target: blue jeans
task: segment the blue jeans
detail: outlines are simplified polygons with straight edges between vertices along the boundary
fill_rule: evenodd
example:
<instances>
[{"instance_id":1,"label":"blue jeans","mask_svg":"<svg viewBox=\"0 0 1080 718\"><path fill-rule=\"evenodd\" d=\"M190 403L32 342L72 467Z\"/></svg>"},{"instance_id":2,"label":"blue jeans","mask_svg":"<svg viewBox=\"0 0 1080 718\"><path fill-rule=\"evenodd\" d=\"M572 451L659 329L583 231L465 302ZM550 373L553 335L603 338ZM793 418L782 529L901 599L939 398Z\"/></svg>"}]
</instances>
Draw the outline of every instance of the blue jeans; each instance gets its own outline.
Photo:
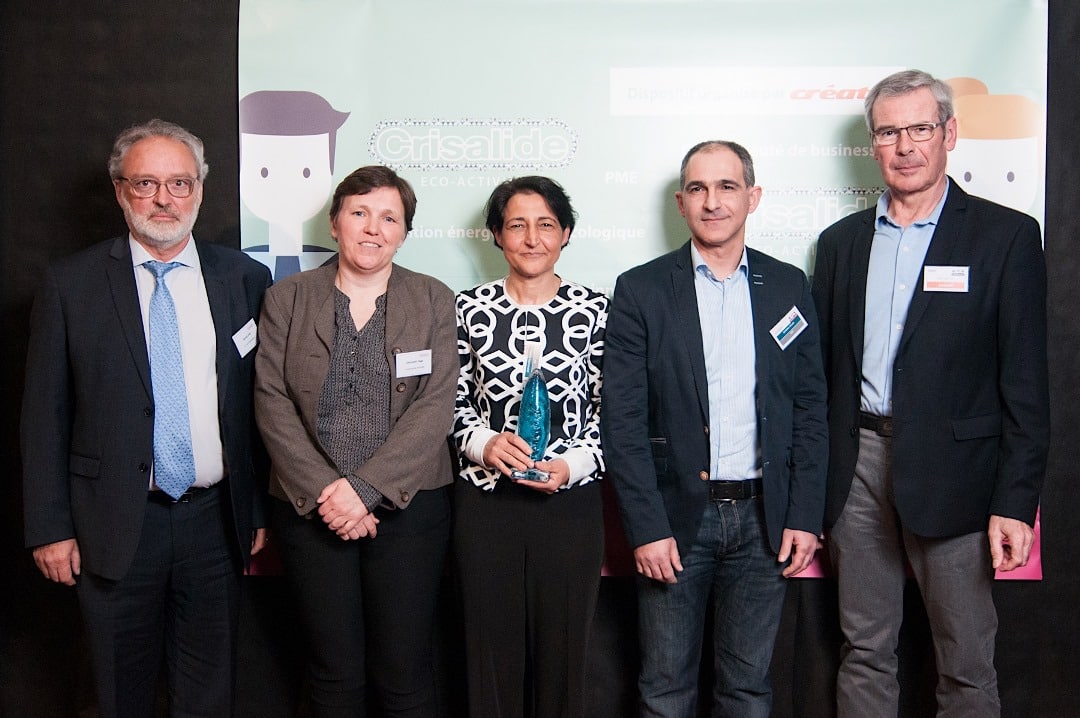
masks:
<instances>
[{"instance_id":1,"label":"blue jeans","mask_svg":"<svg viewBox=\"0 0 1080 718\"><path fill-rule=\"evenodd\" d=\"M637 575L642 669L639 681L642 717L693 718L697 715L698 692L697 687L707 609L711 602L713 614L714 680L712 717L768 718L771 707L769 669L787 583L775 553L770 549L764 523L762 498L736 501L708 502L693 546L679 546L683 568L676 584L666 584Z\"/></svg>"}]
</instances>

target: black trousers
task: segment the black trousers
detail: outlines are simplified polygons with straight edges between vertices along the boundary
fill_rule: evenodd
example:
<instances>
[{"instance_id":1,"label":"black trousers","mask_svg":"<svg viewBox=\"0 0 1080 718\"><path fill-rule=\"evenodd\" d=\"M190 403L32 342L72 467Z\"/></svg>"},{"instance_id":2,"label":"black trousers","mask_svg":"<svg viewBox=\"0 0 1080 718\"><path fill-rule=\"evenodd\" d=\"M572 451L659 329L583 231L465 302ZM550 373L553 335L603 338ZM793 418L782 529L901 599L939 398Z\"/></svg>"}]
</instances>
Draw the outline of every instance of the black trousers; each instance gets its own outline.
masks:
<instances>
[{"instance_id":1,"label":"black trousers","mask_svg":"<svg viewBox=\"0 0 1080 718\"><path fill-rule=\"evenodd\" d=\"M548 496L501 479L493 492L486 492L463 480L455 482L454 548L463 598L470 716L477 718L585 718L586 696L585 675L587 644L596 606L603 556L603 533L600 483L594 482Z\"/></svg>"},{"instance_id":2,"label":"black trousers","mask_svg":"<svg viewBox=\"0 0 1080 718\"><path fill-rule=\"evenodd\" d=\"M131 569L120 581L112 581L86 572L78 579L78 595L92 650L99 709L101 718L147 718L152 715L156 688L163 658L167 669L169 715L173 718L222 718L232 715L239 599L239 561L235 547L227 488L220 484L215 488L199 492L191 502L174 504L154 498L148 499L141 536Z\"/></svg>"},{"instance_id":3,"label":"black trousers","mask_svg":"<svg viewBox=\"0 0 1080 718\"><path fill-rule=\"evenodd\" d=\"M310 707L313 718L343 717L354 718L366 715L366 678L372 680L372 696L386 717L432 718L440 715L433 670L433 626L449 538L450 512L447 489L419 492L406 510L375 509L380 521L376 537L344 542L329 530L315 511L310 518L298 516L288 503L272 499L271 522L288 579L298 603L309 646Z\"/></svg>"}]
</instances>

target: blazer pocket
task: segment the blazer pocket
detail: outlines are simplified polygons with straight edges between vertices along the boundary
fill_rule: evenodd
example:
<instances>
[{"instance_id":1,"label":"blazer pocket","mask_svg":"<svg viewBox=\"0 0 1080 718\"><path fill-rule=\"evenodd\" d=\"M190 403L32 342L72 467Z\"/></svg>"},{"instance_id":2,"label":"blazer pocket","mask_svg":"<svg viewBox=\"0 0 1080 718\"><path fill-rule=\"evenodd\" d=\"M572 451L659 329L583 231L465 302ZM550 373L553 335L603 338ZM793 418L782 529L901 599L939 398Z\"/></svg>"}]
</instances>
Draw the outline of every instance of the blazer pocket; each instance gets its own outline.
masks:
<instances>
[{"instance_id":1,"label":"blazer pocket","mask_svg":"<svg viewBox=\"0 0 1080 718\"><path fill-rule=\"evenodd\" d=\"M69 454L69 472L74 475L95 479L99 477L100 464L100 460L96 458L84 456L76 454Z\"/></svg>"},{"instance_id":2,"label":"blazer pocket","mask_svg":"<svg viewBox=\"0 0 1080 718\"><path fill-rule=\"evenodd\" d=\"M954 419L951 423L955 441L959 441L997 436L1001 435L1001 423L1002 419L1000 413L994 413L980 416L961 419Z\"/></svg>"},{"instance_id":3,"label":"blazer pocket","mask_svg":"<svg viewBox=\"0 0 1080 718\"><path fill-rule=\"evenodd\" d=\"M654 470L658 476L662 476L667 473L669 448L666 438L661 437L649 438L650 447L654 464Z\"/></svg>"}]
</instances>

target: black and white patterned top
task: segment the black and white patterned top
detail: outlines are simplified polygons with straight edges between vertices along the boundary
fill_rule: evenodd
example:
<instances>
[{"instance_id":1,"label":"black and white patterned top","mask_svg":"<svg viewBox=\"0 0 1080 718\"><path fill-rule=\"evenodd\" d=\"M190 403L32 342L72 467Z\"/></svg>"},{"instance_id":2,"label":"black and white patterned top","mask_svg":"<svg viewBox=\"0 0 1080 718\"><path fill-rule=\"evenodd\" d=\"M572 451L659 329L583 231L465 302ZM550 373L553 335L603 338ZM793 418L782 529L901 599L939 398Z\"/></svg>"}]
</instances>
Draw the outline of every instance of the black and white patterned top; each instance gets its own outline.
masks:
<instances>
[{"instance_id":1,"label":"black and white patterned top","mask_svg":"<svg viewBox=\"0 0 1080 718\"><path fill-rule=\"evenodd\" d=\"M605 295L563 279L555 297L543 305L528 306L515 303L505 291L505 278L459 293L456 302L460 367L453 436L462 458L461 477L486 490L493 490L500 473L483 466L482 453L489 439L503 431L515 431L524 381L526 345L539 340L541 344L541 365L551 400L551 435L545 459L563 458L571 468L567 488L597 479L604 468L599 428L602 356L609 303Z\"/></svg>"}]
</instances>

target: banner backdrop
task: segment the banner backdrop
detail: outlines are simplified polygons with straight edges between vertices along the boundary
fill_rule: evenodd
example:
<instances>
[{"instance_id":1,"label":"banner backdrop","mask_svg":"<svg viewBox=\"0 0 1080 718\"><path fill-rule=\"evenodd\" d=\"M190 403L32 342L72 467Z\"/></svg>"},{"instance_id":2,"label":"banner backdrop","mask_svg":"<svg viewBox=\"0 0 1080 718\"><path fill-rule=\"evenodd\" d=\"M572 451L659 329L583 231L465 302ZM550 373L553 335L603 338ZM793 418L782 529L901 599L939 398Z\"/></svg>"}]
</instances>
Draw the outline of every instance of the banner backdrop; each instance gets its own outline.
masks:
<instances>
[{"instance_id":1,"label":"banner backdrop","mask_svg":"<svg viewBox=\"0 0 1080 718\"><path fill-rule=\"evenodd\" d=\"M441 279L457 291L505 274L505 264L483 224L483 206L493 186L523 173L549 175L564 185L581 217L556 271L566 278L609 292L618 273L682 244L689 236L673 200L682 155L704 139L734 139L750 150L764 198L748 223L747 244L811 272L817 233L837 219L875 203L882 189L862 114L864 94L877 80L898 69L919 68L950 81L954 88L960 138L949 159L949 174L967 190L1042 218L1047 9L1045 0L914 0L898 5L865 5L843 0L455 0L241 0L239 23L241 246L281 275L320 265L334 250L327 217L328 201L336 183L359 165L388 164L411 182L419 200L413 229L395 261Z\"/></svg>"}]
</instances>

